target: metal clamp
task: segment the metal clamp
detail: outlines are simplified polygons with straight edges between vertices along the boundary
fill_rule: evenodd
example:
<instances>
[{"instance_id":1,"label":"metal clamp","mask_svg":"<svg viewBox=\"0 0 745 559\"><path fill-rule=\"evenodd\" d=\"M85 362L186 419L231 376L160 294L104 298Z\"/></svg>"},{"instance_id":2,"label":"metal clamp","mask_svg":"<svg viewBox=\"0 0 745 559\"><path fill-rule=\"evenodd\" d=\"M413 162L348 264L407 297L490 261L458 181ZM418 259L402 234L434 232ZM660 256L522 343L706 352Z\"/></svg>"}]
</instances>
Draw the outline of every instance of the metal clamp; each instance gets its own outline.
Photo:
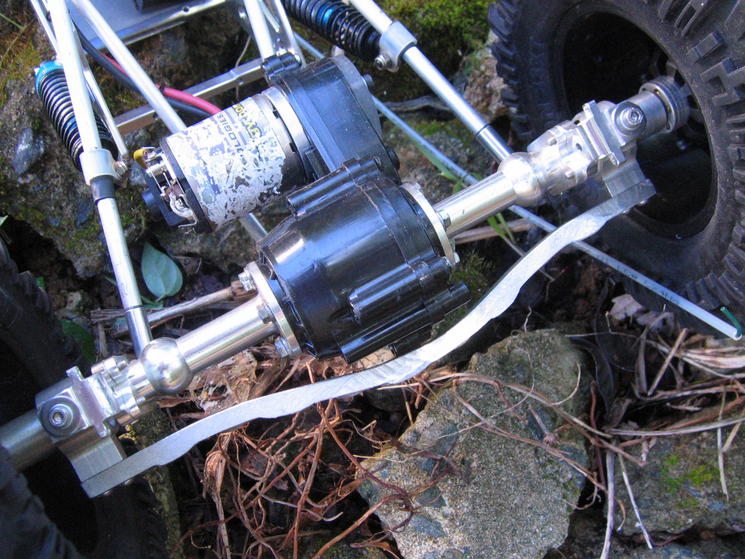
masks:
<instances>
[{"instance_id":1,"label":"metal clamp","mask_svg":"<svg viewBox=\"0 0 745 559\"><path fill-rule=\"evenodd\" d=\"M400 21L394 21L381 35L379 42L380 53L375 59L374 63L377 69L381 70L385 69L394 72L398 70L404 53L411 47L417 45L417 39Z\"/></svg>"}]
</instances>

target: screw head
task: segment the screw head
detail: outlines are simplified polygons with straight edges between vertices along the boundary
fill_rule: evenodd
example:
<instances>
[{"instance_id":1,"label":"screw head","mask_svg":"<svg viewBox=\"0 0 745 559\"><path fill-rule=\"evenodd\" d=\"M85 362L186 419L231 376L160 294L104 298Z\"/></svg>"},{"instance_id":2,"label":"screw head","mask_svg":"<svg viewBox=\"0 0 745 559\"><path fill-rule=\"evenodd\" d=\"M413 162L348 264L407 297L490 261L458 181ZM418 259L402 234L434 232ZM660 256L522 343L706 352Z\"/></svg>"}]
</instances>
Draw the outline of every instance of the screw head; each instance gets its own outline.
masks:
<instances>
[{"instance_id":1,"label":"screw head","mask_svg":"<svg viewBox=\"0 0 745 559\"><path fill-rule=\"evenodd\" d=\"M280 357L288 357L290 353L290 348L286 341L283 337L279 337L275 343L275 348Z\"/></svg>"},{"instance_id":2,"label":"screw head","mask_svg":"<svg viewBox=\"0 0 745 559\"><path fill-rule=\"evenodd\" d=\"M239 275L238 278L240 282L243 286L246 291L256 291L256 286L252 276L247 270L243 270Z\"/></svg>"},{"instance_id":3,"label":"screw head","mask_svg":"<svg viewBox=\"0 0 745 559\"><path fill-rule=\"evenodd\" d=\"M644 114L639 108L635 107L630 107L627 111L626 117L629 124L636 126L640 125L644 119Z\"/></svg>"},{"instance_id":4,"label":"screw head","mask_svg":"<svg viewBox=\"0 0 745 559\"><path fill-rule=\"evenodd\" d=\"M74 412L70 405L65 403L57 403L50 407L47 413L47 418L50 425L59 430L64 430L68 428L72 425L74 418Z\"/></svg>"},{"instance_id":5,"label":"screw head","mask_svg":"<svg viewBox=\"0 0 745 559\"><path fill-rule=\"evenodd\" d=\"M643 111L638 107L630 104L621 109L617 116L616 121L617 126L625 133L635 133L643 130L646 124L646 117Z\"/></svg>"},{"instance_id":6,"label":"screw head","mask_svg":"<svg viewBox=\"0 0 745 559\"><path fill-rule=\"evenodd\" d=\"M382 70L387 68L390 62L390 61L386 55L381 53L376 56L374 61L374 65L378 70Z\"/></svg>"}]
</instances>

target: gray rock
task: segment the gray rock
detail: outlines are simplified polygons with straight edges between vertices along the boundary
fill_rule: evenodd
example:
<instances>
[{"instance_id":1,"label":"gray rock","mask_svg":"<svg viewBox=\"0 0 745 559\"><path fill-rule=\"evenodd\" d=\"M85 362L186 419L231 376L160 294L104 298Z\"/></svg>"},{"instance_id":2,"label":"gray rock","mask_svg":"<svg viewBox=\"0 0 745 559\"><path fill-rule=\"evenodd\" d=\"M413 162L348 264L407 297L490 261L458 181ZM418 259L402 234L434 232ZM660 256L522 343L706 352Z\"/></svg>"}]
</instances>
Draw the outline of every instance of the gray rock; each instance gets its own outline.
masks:
<instances>
[{"instance_id":1,"label":"gray rock","mask_svg":"<svg viewBox=\"0 0 745 559\"><path fill-rule=\"evenodd\" d=\"M640 537L630 538L612 537L610 558L615 559L679 559L684 558L707 559L745 559L745 534L722 537L713 537L713 534L705 532L686 534L685 543L675 542L649 550L642 542ZM604 545L605 520L599 506L575 511L570 521L569 535L559 549L550 551L543 559L583 559L600 557ZM661 535L654 540L663 541L669 536ZM695 540L696 536L702 539Z\"/></svg>"},{"instance_id":2,"label":"gray rock","mask_svg":"<svg viewBox=\"0 0 745 559\"><path fill-rule=\"evenodd\" d=\"M614 559L743 559L745 551L742 547L738 548L731 544L720 540L713 540L704 545L700 543L686 544L671 543L651 550L647 548L624 548L620 546L614 547L610 557Z\"/></svg>"},{"instance_id":3,"label":"gray rock","mask_svg":"<svg viewBox=\"0 0 745 559\"><path fill-rule=\"evenodd\" d=\"M585 481L575 469L551 456L541 447L496 434L509 434L528 441L550 441L552 447L583 466L587 461L583 440L570 429L557 434L555 430L563 423L550 410L506 387L496 388L490 382L497 381L531 386L552 401L561 401L575 390L581 359L566 339L552 330L518 335L493 346L486 354L474 356L469 367L469 372L484 378L486 382L461 382L457 387L444 389L430 402L400 439L399 444L364 462L364 466L387 485L381 485L368 478L359 491L371 505L391 497L377 512L384 525L394 530L393 535L405 559L482 558L539 558L549 549L560 545L566 536L570 513ZM562 407L570 414L579 414L586 408L586 390L580 390ZM465 400L486 420L486 430L473 427L480 421L464 404ZM395 486L412 495L409 504L395 495Z\"/></svg>"},{"instance_id":4,"label":"gray rock","mask_svg":"<svg viewBox=\"0 0 745 559\"><path fill-rule=\"evenodd\" d=\"M237 221L228 224L214 233L201 234L177 228L171 228L164 224L160 224L152 229L161 244L172 257L189 256L198 256L206 259L226 271L235 266L242 268L249 262L255 259L256 254L254 241Z\"/></svg>"},{"instance_id":5,"label":"gray rock","mask_svg":"<svg viewBox=\"0 0 745 559\"><path fill-rule=\"evenodd\" d=\"M24 127L21 132L16 146L15 153L12 163L13 170L19 176L27 172L39 159L44 154L45 144L43 136L35 135L31 127Z\"/></svg>"},{"instance_id":6,"label":"gray rock","mask_svg":"<svg viewBox=\"0 0 745 559\"><path fill-rule=\"evenodd\" d=\"M463 94L465 99L481 114L490 122L499 117L507 115L507 108L501 97L501 92L505 85L503 79L497 75L496 62L491 52L491 44L496 38L490 31L490 37L482 48L472 53L465 58L461 69L464 75L465 86Z\"/></svg>"},{"instance_id":7,"label":"gray rock","mask_svg":"<svg viewBox=\"0 0 745 559\"><path fill-rule=\"evenodd\" d=\"M429 161L404 133L387 123L384 127L384 142L395 150L400 162L400 175L403 183L418 183L422 188L424 193L431 202L437 202L454 193L455 182L448 178ZM478 176L485 176L493 172L494 160L485 150L476 146L473 138L458 121L421 121L412 123L418 132L459 165Z\"/></svg>"},{"instance_id":8,"label":"gray rock","mask_svg":"<svg viewBox=\"0 0 745 559\"><path fill-rule=\"evenodd\" d=\"M626 465L632 490L642 518L647 530L681 533L694 526L722 533L745 532L745 439L739 435L725 456L725 474L729 495L729 501L724 495L721 488L717 457L716 432L709 431L693 435L658 438L649 451L645 467L639 467L627 461ZM640 529L633 517L629 516L626 522L619 528L620 532L627 535L639 533ZM628 511L632 511L626 490L619 472L617 478L620 498Z\"/></svg>"}]
</instances>

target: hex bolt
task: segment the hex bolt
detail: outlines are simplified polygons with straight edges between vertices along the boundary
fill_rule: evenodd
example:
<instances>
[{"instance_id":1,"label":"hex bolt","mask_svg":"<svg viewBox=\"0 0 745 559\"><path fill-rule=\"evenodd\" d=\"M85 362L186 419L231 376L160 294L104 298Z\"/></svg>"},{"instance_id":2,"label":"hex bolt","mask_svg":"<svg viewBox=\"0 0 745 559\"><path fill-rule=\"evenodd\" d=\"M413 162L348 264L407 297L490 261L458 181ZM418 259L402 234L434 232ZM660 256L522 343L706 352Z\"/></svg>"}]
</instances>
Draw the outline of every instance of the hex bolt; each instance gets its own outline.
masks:
<instances>
[{"instance_id":1,"label":"hex bolt","mask_svg":"<svg viewBox=\"0 0 745 559\"><path fill-rule=\"evenodd\" d=\"M279 337L275 343L275 348L280 357L288 357L290 354L290 349L288 343L283 337Z\"/></svg>"},{"instance_id":2,"label":"hex bolt","mask_svg":"<svg viewBox=\"0 0 745 559\"><path fill-rule=\"evenodd\" d=\"M252 276L248 270L244 269L239 275L238 278L245 290L251 292L256 290L256 286Z\"/></svg>"},{"instance_id":3,"label":"hex bolt","mask_svg":"<svg viewBox=\"0 0 745 559\"><path fill-rule=\"evenodd\" d=\"M377 55L374 61L374 66L379 70L383 70L387 68L391 62L387 55L381 53Z\"/></svg>"},{"instance_id":4,"label":"hex bolt","mask_svg":"<svg viewBox=\"0 0 745 559\"><path fill-rule=\"evenodd\" d=\"M74 418L74 412L70 405L63 403L57 403L51 406L47 414L47 418L50 425L56 429L61 430L65 430L71 426Z\"/></svg>"},{"instance_id":5,"label":"hex bolt","mask_svg":"<svg viewBox=\"0 0 745 559\"><path fill-rule=\"evenodd\" d=\"M643 111L635 105L627 104L629 105L623 107L617 114L616 119L616 124L623 133L637 133L643 130L646 125L646 117Z\"/></svg>"}]
</instances>

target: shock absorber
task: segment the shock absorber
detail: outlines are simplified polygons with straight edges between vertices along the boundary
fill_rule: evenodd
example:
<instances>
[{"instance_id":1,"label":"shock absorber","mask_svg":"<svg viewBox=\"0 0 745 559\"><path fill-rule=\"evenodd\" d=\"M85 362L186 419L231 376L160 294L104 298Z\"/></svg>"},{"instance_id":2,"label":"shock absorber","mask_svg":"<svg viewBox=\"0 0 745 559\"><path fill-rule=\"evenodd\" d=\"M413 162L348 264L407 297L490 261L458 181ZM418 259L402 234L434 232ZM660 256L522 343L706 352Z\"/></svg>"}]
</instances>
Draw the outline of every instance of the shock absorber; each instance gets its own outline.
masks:
<instances>
[{"instance_id":1,"label":"shock absorber","mask_svg":"<svg viewBox=\"0 0 745 559\"><path fill-rule=\"evenodd\" d=\"M364 18L356 9L339 0L281 0L289 15L301 23L346 51L354 54L366 61L373 62L379 51L378 44L380 35Z\"/></svg>"},{"instance_id":2,"label":"shock absorber","mask_svg":"<svg viewBox=\"0 0 745 559\"><path fill-rule=\"evenodd\" d=\"M36 90L41 99L46 111L59 135L78 169L82 169L79 160L83 147L73 109L71 100L62 65L56 61L49 61L41 64L36 71ZM102 147L110 151L115 160L118 156L118 150L110 132L101 118L97 114L95 117Z\"/></svg>"}]
</instances>

